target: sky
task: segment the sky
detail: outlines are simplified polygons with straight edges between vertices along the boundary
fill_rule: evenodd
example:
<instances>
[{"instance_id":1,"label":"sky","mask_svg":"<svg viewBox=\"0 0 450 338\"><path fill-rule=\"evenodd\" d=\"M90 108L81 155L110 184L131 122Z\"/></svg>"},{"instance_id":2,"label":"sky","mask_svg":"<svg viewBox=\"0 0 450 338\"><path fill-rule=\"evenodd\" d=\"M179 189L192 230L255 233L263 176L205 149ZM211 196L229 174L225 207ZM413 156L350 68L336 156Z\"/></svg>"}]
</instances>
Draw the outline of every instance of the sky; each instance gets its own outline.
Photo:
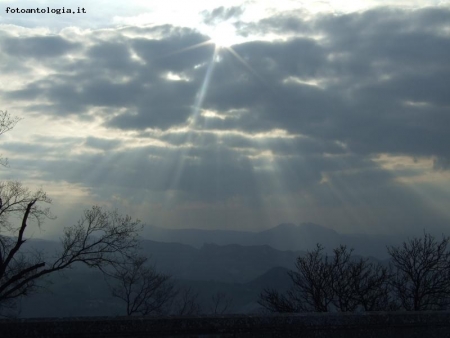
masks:
<instances>
[{"instance_id":1,"label":"sky","mask_svg":"<svg viewBox=\"0 0 450 338\"><path fill-rule=\"evenodd\" d=\"M0 108L22 119L13 130L1 136L0 153L9 159L10 166L0 170L0 180L18 179L32 189L43 188L53 199L52 210L58 219L47 222L43 236L56 235L81 216L81 211L95 204L117 209L149 224L169 228L227 229L261 231L285 222L313 222L344 233L408 234L429 230L450 233L450 1L361 1L291 1L287 0L209 1L64 1L64 10L83 8L86 14L12 13L10 9L61 9L61 1L0 1Z\"/></svg>"}]
</instances>

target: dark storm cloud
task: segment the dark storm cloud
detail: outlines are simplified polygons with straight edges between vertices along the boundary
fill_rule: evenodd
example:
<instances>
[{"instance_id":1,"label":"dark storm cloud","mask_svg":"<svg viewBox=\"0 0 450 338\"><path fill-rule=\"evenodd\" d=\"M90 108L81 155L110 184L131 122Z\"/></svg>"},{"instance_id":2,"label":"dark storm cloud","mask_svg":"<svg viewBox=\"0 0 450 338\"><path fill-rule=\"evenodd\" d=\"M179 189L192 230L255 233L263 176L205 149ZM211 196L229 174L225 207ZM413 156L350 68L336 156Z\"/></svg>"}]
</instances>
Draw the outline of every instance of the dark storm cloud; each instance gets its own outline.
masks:
<instances>
[{"instance_id":1,"label":"dark storm cloud","mask_svg":"<svg viewBox=\"0 0 450 338\"><path fill-rule=\"evenodd\" d=\"M211 11L203 11L202 13L204 22L209 25L213 25L221 22L226 21L232 18L239 18L243 14L244 10L241 6L225 7L221 6L221 7L216 8Z\"/></svg>"}]
</instances>

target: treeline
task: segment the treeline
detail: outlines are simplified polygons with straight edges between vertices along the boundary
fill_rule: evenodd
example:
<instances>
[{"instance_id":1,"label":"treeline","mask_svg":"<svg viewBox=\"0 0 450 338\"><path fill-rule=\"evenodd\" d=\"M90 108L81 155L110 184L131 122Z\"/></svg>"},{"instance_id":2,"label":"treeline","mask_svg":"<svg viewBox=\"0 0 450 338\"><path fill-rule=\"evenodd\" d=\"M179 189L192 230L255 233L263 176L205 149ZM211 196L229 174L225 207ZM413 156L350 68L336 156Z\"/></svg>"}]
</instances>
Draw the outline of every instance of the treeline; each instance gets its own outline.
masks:
<instances>
[{"instance_id":1,"label":"treeline","mask_svg":"<svg viewBox=\"0 0 450 338\"><path fill-rule=\"evenodd\" d=\"M450 253L448 248L449 238L444 236L439 240L430 234L424 233L423 237L410 239L406 241L399 247L392 246L387 248L390 258L389 263L384 265L365 258L356 258L353 254L353 250L343 246L334 249L332 255L326 255L322 246L318 244L315 250L309 251L306 255L297 258L295 271L290 271L289 275L293 286L285 294L273 289L265 289L260 295L258 303L270 312L287 313L310 312L344 312L367 311L390 311L405 310L409 311L442 310L448 309L450 301Z\"/></svg>"}]
</instances>

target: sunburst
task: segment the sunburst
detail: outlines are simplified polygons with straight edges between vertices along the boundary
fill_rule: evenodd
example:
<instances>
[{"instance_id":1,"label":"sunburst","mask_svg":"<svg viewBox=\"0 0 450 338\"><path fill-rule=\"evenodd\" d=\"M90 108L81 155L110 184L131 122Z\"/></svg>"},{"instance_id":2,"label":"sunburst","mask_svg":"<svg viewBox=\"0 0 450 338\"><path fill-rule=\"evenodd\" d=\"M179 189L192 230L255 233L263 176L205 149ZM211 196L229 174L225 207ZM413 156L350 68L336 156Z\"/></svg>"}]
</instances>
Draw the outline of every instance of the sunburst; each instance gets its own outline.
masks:
<instances>
[{"instance_id":1,"label":"sunburst","mask_svg":"<svg viewBox=\"0 0 450 338\"><path fill-rule=\"evenodd\" d=\"M228 23L220 23L211 28L207 33L211 39L211 42L215 45L217 49L228 48L235 44L239 42L239 38L236 34L236 30L234 26Z\"/></svg>"},{"instance_id":2,"label":"sunburst","mask_svg":"<svg viewBox=\"0 0 450 338\"><path fill-rule=\"evenodd\" d=\"M219 24L204 31L205 35L209 36L209 40L175 51L169 55L181 53L198 48L202 48L213 45L214 49L210 60L207 64L206 71L201 86L198 91L194 103L192 107L192 111L187 128L186 144L191 144L193 140L193 136L198 129L198 119L204 103L213 75L215 66L217 66L217 62L220 58L219 55L223 53L229 53L264 85L268 86L267 82L255 71L245 59L241 57L233 47L243 41L236 33L235 27L228 23L219 23ZM170 182L170 191L176 191L184 174L186 165L186 159L189 152L189 147L180 150L180 153L174 166L174 172Z\"/></svg>"}]
</instances>

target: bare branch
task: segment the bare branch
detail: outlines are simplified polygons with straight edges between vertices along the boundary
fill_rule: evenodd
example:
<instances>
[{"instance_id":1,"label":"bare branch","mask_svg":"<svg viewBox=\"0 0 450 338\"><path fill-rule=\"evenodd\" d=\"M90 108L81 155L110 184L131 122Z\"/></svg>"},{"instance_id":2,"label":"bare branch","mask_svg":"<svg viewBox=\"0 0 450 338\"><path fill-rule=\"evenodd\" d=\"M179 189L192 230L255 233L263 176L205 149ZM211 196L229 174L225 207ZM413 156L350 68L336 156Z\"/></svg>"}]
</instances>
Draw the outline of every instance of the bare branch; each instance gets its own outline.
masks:
<instances>
[{"instance_id":1,"label":"bare branch","mask_svg":"<svg viewBox=\"0 0 450 338\"><path fill-rule=\"evenodd\" d=\"M262 307L271 312L278 313L293 313L300 312L300 310L296 304L285 296L281 294L277 291L273 289L264 289L259 298L258 302Z\"/></svg>"},{"instance_id":2,"label":"bare branch","mask_svg":"<svg viewBox=\"0 0 450 338\"><path fill-rule=\"evenodd\" d=\"M213 294L211 298L211 300L210 313L215 315L227 313L233 301L233 299L222 292L218 292L214 294Z\"/></svg>"},{"instance_id":3,"label":"bare branch","mask_svg":"<svg viewBox=\"0 0 450 338\"><path fill-rule=\"evenodd\" d=\"M180 316L199 315L201 312L201 307L198 300L199 295L193 291L189 286L188 288L184 288L178 291L177 294L178 298L175 303L174 314Z\"/></svg>"},{"instance_id":4,"label":"bare branch","mask_svg":"<svg viewBox=\"0 0 450 338\"><path fill-rule=\"evenodd\" d=\"M423 238L413 238L405 242L399 247L390 247L388 249L395 272L392 284L394 291L402 306L406 310L418 311L444 309L449 305L450 291L450 252L448 249L449 238L444 236L440 242L437 242L435 238L430 234L424 233Z\"/></svg>"},{"instance_id":5,"label":"bare branch","mask_svg":"<svg viewBox=\"0 0 450 338\"><path fill-rule=\"evenodd\" d=\"M265 290L260 296L259 304L273 312L327 312L333 310L344 312L354 311L361 308L367 311L386 309L391 303L389 288L389 281L390 275L387 269L378 265L369 263L366 259L355 260L352 256L353 251L342 245L334 250L331 259L323 253L323 247L318 244L315 250L307 252L305 256L297 258L296 270L288 273L293 283L292 288L284 295L280 294L274 290Z\"/></svg>"},{"instance_id":6,"label":"bare branch","mask_svg":"<svg viewBox=\"0 0 450 338\"><path fill-rule=\"evenodd\" d=\"M70 267L74 262L81 262L91 267L96 267L105 272L110 267L116 267L129 258L138 247L138 233L141 228L139 220L134 221L128 216L120 216L116 210L108 212L96 206L91 209L85 211L84 216L76 225L65 228L64 236L61 240L62 248L51 263L47 264L41 255L26 256L21 253L22 246L26 241L25 234L29 218L33 216L39 221L44 216L49 217L49 212L35 205L39 202L52 202L42 190L32 194L19 183L15 182L0 183L0 193L5 202L2 211L3 221L0 225L14 231L17 237L14 242L10 236L0 235L0 303L13 300L35 291L37 287L37 282L47 275ZM22 221L20 227L14 227L5 221L8 215L23 212ZM24 211L24 202L28 202Z\"/></svg>"},{"instance_id":7,"label":"bare branch","mask_svg":"<svg viewBox=\"0 0 450 338\"><path fill-rule=\"evenodd\" d=\"M147 267L147 257L136 256L131 258L128 262L119 266L114 266L114 272L108 275L117 281L115 286L111 287L111 291L113 296L120 299L125 302L127 315L130 316L134 314L146 315L158 313L162 313L166 310L165 308L173 299L177 295L173 284L170 280L170 276L156 272L155 267Z\"/></svg>"},{"instance_id":8,"label":"bare branch","mask_svg":"<svg viewBox=\"0 0 450 338\"><path fill-rule=\"evenodd\" d=\"M0 110L0 135L1 135L10 130L14 128L17 123L17 122L21 120L21 118L15 117L14 118L6 111L4 111ZM8 166L8 159L6 158L2 158L0 154L0 165L4 166Z\"/></svg>"}]
</instances>

